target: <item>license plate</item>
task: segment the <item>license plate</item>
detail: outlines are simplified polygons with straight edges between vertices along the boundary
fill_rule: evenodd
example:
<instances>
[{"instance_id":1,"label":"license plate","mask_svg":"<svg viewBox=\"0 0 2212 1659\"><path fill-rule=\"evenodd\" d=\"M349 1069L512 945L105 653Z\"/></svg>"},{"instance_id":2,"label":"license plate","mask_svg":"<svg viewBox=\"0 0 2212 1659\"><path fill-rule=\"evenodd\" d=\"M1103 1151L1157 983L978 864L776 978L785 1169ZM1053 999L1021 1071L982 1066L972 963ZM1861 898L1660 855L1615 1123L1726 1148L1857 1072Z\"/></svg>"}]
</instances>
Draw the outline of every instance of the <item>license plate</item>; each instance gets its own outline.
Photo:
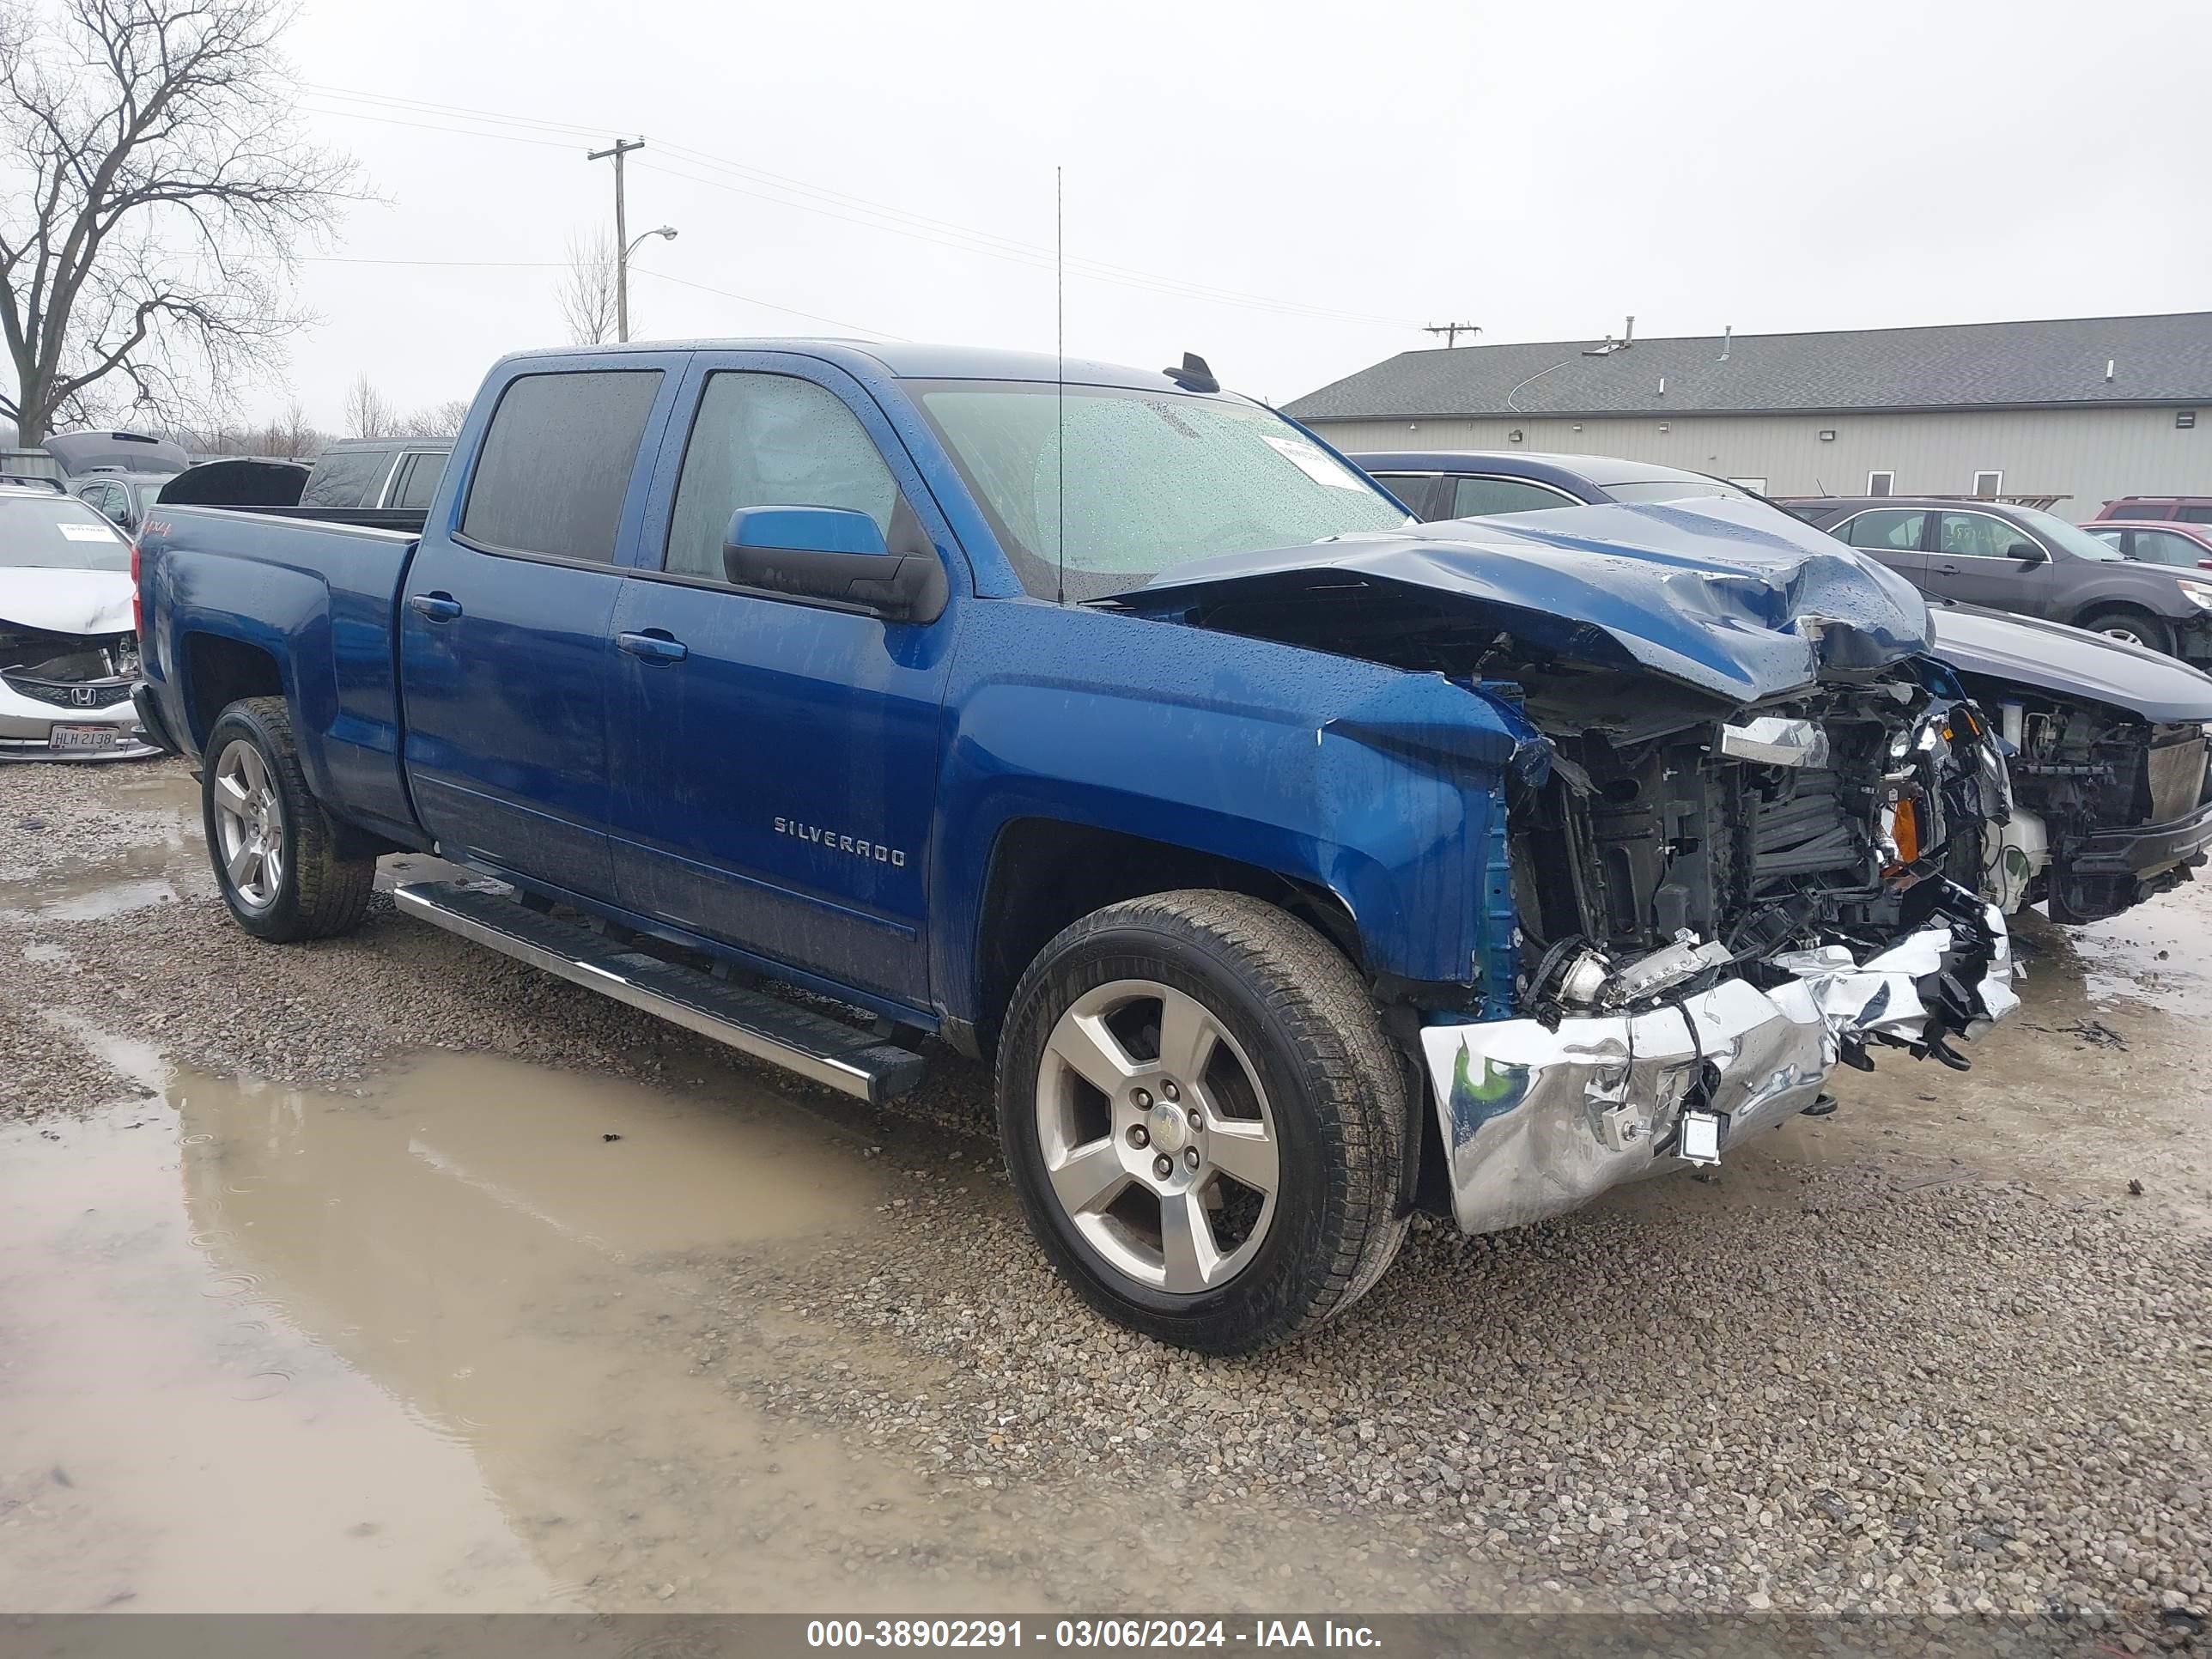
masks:
<instances>
[{"instance_id":1,"label":"license plate","mask_svg":"<svg viewBox=\"0 0 2212 1659\"><path fill-rule=\"evenodd\" d=\"M109 750L118 746L123 736L120 728L111 725L57 725L50 729L50 747L56 751L88 752Z\"/></svg>"}]
</instances>

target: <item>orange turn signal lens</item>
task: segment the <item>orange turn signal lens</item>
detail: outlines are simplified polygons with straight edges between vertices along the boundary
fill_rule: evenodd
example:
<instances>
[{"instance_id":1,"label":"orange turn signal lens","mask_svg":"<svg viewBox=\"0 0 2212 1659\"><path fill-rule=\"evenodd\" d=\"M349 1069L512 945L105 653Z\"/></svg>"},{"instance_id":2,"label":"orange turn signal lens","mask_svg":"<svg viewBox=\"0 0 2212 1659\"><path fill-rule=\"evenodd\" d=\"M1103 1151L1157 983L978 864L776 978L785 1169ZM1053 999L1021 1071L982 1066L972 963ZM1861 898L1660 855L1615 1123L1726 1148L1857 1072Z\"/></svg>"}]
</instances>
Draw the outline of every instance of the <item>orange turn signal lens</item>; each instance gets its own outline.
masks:
<instances>
[{"instance_id":1,"label":"orange turn signal lens","mask_svg":"<svg viewBox=\"0 0 2212 1659\"><path fill-rule=\"evenodd\" d=\"M1917 803L1910 799L1900 799L1894 805L1893 836L1898 849L1899 866L1909 866L1918 860L1921 852L1921 835Z\"/></svg>"}]
</instances>

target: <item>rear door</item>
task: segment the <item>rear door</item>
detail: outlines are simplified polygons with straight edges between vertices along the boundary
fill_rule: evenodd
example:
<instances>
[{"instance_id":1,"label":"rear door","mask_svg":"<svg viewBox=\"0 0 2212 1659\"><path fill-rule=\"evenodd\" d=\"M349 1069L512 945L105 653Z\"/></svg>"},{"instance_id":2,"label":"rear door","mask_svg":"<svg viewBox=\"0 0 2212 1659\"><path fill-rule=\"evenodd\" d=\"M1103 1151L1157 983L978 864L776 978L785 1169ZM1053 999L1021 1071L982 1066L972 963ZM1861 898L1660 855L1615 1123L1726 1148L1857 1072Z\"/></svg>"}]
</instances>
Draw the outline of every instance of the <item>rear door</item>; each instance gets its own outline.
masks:
<instances>
[{"instance_id":1,"label":"rear door","mask_svg":"<svg viewBox=\"0 0 2212 1659\"><path fill-rule=\"evenodd\" d=\"M1923 545L1931 514L1923 508L1867 508L1828 528L1830 534L1876 559L1924 591L1927 587L1927 556Z\"/></svg>"},{"instance_id":2,"label":"rear door","mask_svg":"<svg viewBox=\"0 0 2212 1659\"><path fill-rule=\"evenodd\" d=\"M649 533L619 602L611 707L617 890L623 906L836 981L915 1005L927 998L923 875L935 796L945 678L968 574L953 538L895 432L867 391L833 366L790 353L698 353L665 447ZM834 507L868 514L894 550L932 551L950 562L951 599L935 621L909 623L732 588L722 574L723 536L735 509L765 505Z\"/></svg>"},{"instance_id":3,"label":"rear door","mask_svg":"<svg viewBox=\"0 0 2212 1659\"><path fill-rule=\"evenodd\" d=\"M649 459L681 380L688 353L621 354L521 363L503 387L465 471L436 495L421 548L407 571L399 615L408 772L419 816L447 855L504 868L582 895L611 900L615 886L608 840L611 780L606 711L615 606L624 580L619 562L635 538L650 483Z\"/></svg>"}]
</instances>

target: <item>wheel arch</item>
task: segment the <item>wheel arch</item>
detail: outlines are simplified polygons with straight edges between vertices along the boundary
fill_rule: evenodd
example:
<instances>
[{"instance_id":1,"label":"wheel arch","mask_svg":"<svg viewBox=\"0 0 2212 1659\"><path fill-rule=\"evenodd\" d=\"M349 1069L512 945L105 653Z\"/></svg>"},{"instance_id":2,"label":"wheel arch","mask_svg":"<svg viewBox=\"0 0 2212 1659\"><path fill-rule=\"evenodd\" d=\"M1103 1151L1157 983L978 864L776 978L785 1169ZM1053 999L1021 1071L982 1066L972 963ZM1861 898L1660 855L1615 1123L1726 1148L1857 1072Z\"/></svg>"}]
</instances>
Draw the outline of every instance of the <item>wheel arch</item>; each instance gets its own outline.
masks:
<instances>
[{"instance_id":1,"label":"wheel arch","mask_svg":"<svg viewBox=\"0 0 2212 1659\"><path fill-rule=\"evenodd\" d=\"M1018 981L1042 949L1070 923L1107 905L1159 893L1194 888L1237 892L1266 901L1313 927L1364 975L1368 970L1360 927L1346 898L1324 882L1208 849L1089 823L1044 817L1023 817L1002 823L990 850L975 923L969 1013L952 1028L969 1031L981 1054L994 1051L1000 1024Z\"/></svg>"},{"instance_id":2,"label":"wheel arch","mask_svg":"<svg viewBox=\"0 0 2212 1659\"><path fill-rule=\"evenodd\" d=\"M189 739L195 751L204 752L209 737L223 711L234 702L260 696L288 696L288 689L278 654L261 644L210 631L196 630L185 633L179 638L179 666Z\"/></svg>"}]
</instances>

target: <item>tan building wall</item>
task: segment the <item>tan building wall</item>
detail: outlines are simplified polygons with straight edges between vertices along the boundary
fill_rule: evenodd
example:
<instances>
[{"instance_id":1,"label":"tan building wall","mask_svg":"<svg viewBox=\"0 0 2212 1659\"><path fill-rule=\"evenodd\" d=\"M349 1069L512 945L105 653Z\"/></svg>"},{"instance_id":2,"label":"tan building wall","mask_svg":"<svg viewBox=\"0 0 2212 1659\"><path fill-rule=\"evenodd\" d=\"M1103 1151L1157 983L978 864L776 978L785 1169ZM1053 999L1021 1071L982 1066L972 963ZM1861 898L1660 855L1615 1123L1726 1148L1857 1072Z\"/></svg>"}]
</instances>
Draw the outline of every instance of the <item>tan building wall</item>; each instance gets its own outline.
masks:
<instances>
[{"instance_id":1,"label":"tan building wall","mask_svg":"<svg viewBox=\"0 0 2212 1659\"><path fill-rule=\"evenodd\" d=\"M1613 455L1741 479L1764 480L1766 493L1778 495L1864 495L1871 471L1894 471L1893 494L1971 494L1978 471L2001 471L2002 494L2061 495L2054 512L2077 521L2094 516L2104 501L2124 494L2212 494L2212 406L2193 429L2177 428L2174 409L2032 410L1961 413L1702 416L1614 416L1572 421L1547 418L1313 421L1311 426L1347 453L1404 449L1486 449Z\"/></svg>"}]
</instances>

